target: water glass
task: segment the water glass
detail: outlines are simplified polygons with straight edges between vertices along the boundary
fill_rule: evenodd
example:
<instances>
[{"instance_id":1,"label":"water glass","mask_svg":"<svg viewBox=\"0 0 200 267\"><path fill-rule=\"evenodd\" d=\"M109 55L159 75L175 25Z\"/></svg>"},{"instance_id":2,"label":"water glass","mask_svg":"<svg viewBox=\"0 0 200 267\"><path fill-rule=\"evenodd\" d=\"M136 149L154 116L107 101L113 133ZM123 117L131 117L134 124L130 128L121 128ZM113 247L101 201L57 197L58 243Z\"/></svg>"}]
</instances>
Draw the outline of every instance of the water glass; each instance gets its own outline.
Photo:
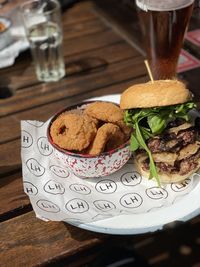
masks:
<instances>
[{"instance_id":1,"label":"water glass","mask_svg":"<svg viewBox=\"0 0 200 267\"><path fill-rule=\"evenodd\" d=\"M36 73L38 80L45 82L57 81L64 77L65 73L65 67L63 54L62 47L63 36L62 31L61 16L60 5L57 0L36 0L32 1L28 1L21 5L21 11L27 37L30 44L31 51L35 65Z\"/></svg>"}]
</instances>

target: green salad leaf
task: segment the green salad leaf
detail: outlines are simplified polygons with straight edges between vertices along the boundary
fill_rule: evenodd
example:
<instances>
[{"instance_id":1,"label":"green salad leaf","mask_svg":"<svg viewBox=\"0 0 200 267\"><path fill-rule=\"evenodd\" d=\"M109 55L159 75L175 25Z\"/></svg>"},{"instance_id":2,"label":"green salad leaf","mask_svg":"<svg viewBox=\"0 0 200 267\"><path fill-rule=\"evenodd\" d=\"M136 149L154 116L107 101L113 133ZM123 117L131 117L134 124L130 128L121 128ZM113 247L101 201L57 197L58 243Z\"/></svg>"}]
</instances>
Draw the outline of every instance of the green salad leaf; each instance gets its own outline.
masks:
<instances>
[{"instance_id":1,"label":"green salad leaf","mask_svg":"<svg viewBox=\"0 0 200 267\"><path fill-rule=\"evenodd\" d=\"M146 141L150 138L163 132L167 126L169 122L179 118L185 119L187 122L189 119L188 112L197 106L191 101L185 103L181 104L163 107L145 108L140 108L136 109L126 110L124 119L126 124L134 129L134 130L131 136L130 145L130 150L135 151L141 149L145 150L148 155L150 163L150 179L154 177L157 181L158 185L160 186L159 176L151 152L148 147Z\"/></svg>"}]
</instances>

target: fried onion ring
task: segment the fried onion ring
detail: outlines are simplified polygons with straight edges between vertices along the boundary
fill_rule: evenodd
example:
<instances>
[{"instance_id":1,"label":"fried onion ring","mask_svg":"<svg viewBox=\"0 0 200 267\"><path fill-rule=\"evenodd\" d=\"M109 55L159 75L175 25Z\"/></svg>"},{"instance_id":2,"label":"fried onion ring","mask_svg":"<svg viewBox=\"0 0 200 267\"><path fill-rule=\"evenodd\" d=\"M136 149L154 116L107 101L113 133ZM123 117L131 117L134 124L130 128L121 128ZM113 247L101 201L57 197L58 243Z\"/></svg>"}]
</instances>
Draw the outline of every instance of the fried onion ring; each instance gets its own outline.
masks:
<instances>
[{"instance_id":1,"label":"fried onion ring","mask_svg":"<svg viewBox=\"0 0 200 267\"><path fill-rule=\"evenodd\" d=\"M97 129L95 121L93 119L86 115L76 114L71 113L67 113L61 115L54 121L53 122L50 129L50 134L54 143L60 147L64 149L71 150L75 150L80 151L88 147L96 135Z\"/></svg>"}]
</instances>

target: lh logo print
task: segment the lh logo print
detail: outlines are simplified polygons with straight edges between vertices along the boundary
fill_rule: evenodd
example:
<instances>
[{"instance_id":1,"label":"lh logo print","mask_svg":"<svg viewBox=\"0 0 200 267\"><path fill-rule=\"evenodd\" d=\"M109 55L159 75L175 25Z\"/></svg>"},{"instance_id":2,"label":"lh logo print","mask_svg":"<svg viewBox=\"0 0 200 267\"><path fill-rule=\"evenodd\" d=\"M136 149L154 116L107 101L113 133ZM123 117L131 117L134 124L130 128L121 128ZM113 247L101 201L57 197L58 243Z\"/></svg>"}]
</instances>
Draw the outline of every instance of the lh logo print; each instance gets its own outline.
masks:
<instances>
[{"instance_id":1,"label":"lh logo print","mask_svg":"<svg viewBox=\"0 0 200 267\"><path fill-rule=\"evenodd\" d=\"M45 172L45 168L36 160L37 159L31 158L26 161L26 165L30 172L36 176L38 176L38 177L43 175Z\"/></svg>"}]
</instances>

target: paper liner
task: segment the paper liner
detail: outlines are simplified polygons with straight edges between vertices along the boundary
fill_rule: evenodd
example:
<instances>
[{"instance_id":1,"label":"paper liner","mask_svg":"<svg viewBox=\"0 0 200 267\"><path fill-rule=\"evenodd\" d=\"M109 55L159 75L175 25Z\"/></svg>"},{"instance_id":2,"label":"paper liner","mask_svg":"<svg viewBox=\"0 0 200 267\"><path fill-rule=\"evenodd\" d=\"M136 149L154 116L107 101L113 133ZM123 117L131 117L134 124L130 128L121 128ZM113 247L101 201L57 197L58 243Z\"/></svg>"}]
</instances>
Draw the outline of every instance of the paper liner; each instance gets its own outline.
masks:
<instances>
[{"instance_id":1,"label":"paper liner","mask_svg":"<svg viewBox=\"0 0 200 267\"><path fill-rule=\"evenodd\" d=\"M121 169L113 174L105 177L82 179L69 172L60 162L55 156L55 150L48 141L46 133L47 131L48 121L44 123L36 121L22 121L21 126L21 150L23 173L23 179L24 191L29 197L32 205L37 217L45 221L65 221L74 224L80 224L89 223L115 217L119 215L141 214L150 213L173 205L193 192L200 181L198 173L193 175L180 184L173 184L163 185L160 189L155 181L145 179L135 170L132 159Z\"/></svg>"}]
</instances>

